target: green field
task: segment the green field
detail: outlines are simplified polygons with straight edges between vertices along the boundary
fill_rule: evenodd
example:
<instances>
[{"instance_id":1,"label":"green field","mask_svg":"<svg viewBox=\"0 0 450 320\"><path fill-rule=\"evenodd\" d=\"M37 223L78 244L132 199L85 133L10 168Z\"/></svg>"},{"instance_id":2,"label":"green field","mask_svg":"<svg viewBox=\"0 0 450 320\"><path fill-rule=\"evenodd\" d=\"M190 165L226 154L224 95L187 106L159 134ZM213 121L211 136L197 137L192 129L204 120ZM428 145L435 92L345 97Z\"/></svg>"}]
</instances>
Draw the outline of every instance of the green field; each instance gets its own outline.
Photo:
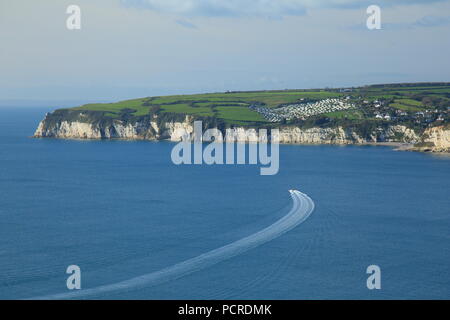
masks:
<instances>
[{"instance_id":1,"label":"green field","mask_svg":"<svg viewBox=\"0 0 450 320\"><path fill-rule=\"evenodd\" d=\"M417 111L421 111L424 106L421 102L415 100L409 99L395 99L393 103L390 104L391 107L402 110L407 111L415 112Z\"/></svg>"},{"instance_id":2,"label":"green field","mask_svg":"<svg viewBox=\"0 0 450 320\"><path fill-rule=\"evenodd\" d=\"M323 115L330 118L339 119L345 119L354 120L363 119L364 117L363 113L361 111L357 110L347 110L343 111L340 111L328 113L326 113Z\"/></svg>"},{"instance_id":3,"label":"green field","mask_svg":"<svg viewBox=\"0 0 450 320\"><path fill-rule=\"evenodd\" d=\"M423 103L419 101L406 98L402 99L398 99L394 101L397 103L418 107L423 107Z\"/></svg>"},{"instance_id":4,"label":"green field","mask_svg":"<svg viewBox=\"0 0 450 320\"><path fill-rule=\"evenodd\" d=\"M430 84L409 84L368 86L357 88L353 88L351 92L342 92L337 89L292 90L238 92L216 93L151 97L122 101L115 103L101 103L84 105L73 109L80 110L103 111L105 116L116 118L120 117L125 113L134 116L144 116L155 110L162 113L185 114L203 117L212 117L223 120L227 124L262 124L267 122L259 113L247 108L251 105L257 103L269 108L274 108L284 104L295 103L307 100L319 100L329 98L337 98L349 95L355 102L363 99L373 101L381 99L389 100L389 107L409 111L420 111L436 102L443 108L448 103L450 104L450 83ZM324 115L331 118L356 120L364 118L364 113L358 110L349 110L331 113ZM426 105L421 101L426 101Z\"/></svg>"},{"instance_id":5,"label":"green field","mask_svg":"<svg viewBox=\"0 0 450 320\"><path fill-rule=\"evenodd\" d=\"M207 117L215 117L223 120L228 124L265 123L266 121L260 114L247 108L254 103L263 104L271 108L276 107L282 104L299 102L302 99L312 99L316 100L342 96L342 94L337 92L329 92L321 90L314 91L296 90L280 91L242 92L186 95L179 95L136 99L123 101L115 103L87 104L73 109L78 110L105 111L105 115L111 117L119 117L122 112L127 109L131 109L129 113L135 116L147 115L152 107L159 107L161 113L167 113L186 114Z\"/></svg>"}]
</instances>

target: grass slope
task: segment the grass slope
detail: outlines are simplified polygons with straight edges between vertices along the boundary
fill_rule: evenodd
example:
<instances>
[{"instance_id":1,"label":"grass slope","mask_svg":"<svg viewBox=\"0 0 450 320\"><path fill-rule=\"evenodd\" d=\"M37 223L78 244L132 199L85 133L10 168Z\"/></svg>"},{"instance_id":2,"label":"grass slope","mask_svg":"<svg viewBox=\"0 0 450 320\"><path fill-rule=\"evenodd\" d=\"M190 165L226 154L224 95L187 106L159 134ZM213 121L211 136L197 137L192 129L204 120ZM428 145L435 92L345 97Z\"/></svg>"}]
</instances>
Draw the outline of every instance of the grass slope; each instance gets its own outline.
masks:
<instances>
[{"instance_id":1,"label":"grass slope","mask_svg":"<svg viewBox=\"0 0 450 320\"><path fill-rule=\"evenodd\" d=\"M252 104L256 103L272 108L285 104L295 103L307 100L320 100L328 98L337 98L351 95L352 99L364 99L373 101L379 99L390 99L390 107L408 111L420 111L429 106L437 100L441 105L450 104L450 83L421 83L415 84L378 85L355 88L350 92L343 92L337 89L293 90L217 93L152 97L122 101L115 103L105 103L89 104L71 109L78 110L103 111L105 116L113 118L121 116L125 111L132 116L143 116L149 114L153 109L161 113L174 114L187 114L202 117L212 117L220 120L230 125L263 124L268 122L258 113L247 108ZM363 119L364 115L359 110L347 110L328 114L324 116L340 119Z\"/></svg>"}]
</instances>

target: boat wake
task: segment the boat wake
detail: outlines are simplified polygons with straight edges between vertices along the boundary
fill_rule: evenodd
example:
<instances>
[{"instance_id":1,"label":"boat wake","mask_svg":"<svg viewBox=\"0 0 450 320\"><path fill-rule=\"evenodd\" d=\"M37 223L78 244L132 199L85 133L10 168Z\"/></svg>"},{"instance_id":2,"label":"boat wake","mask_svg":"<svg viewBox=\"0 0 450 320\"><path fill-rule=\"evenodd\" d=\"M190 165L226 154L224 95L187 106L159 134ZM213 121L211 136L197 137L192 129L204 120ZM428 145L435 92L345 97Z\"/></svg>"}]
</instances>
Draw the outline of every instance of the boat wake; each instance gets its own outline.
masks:
<instances>
[{"instance_id":1,"label":"boat wake","mask_svg":"<svg viewBox=\"0 0 450 320\"><path fill-rule=\"evenodd\" d=\"M293 201L293 207L286 215L271 225L249 236L243 238L232 243L163 269L127 280L112 284L65 293L32 298L34 300L46 300L79 299L91 296L98 296L107 293L118 292L141 288L154 286L162 283L180 278L186 275L209 267L218 263L236 256L270 241L278 237L294 228L303 222L310 216L314 209L314 203L312 199L304 193L294 190L289 190Z\"/></svg>"}]
</instances>

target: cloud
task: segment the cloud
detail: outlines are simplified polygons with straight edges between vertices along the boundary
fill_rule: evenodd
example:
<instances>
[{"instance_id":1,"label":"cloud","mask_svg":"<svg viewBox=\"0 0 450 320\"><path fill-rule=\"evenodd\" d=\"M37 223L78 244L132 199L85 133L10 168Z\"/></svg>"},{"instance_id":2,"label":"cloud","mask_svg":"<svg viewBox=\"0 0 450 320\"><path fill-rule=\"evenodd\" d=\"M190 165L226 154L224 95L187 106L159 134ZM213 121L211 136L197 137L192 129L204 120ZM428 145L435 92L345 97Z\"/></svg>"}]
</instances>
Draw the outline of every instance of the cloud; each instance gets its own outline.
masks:
<instances>
[{"instance_id":1,"label":"cloud","mask_svg":"<svg viewBox=\"0 0 450 320\"><path fill-rule=\"evenodd\" d=\"M193 29L197 29L197 26L194 24L186 20L179 19L175 21L177 24L186 28Z\"/></svg>"},{"instance_id":2,"label":"cloud","mask_svg":"<svg viewBox=\"0 0 450 320\"><path fill-rule=\"evenodd\" d=\"M448 25L450 24L450 16L426 16L422 18L413 23L413 26L420 27L436 27Z\"/></svg>"},{"instance_id":3,"label":"cloud","mask_svg":"<svg viewBox=\"0 0 450 320\"><path fill-rule=\"evenodd\" d=\"M304 1L286 0L121 0L122 5L129 7L142 8L163 13L175 14L180 16L193 17L253 17L276 18L291 15L303 15L305 11Z\"/></svg>"},{"instance_id":4,"label":"cloud","mask_svg":"<svg viewBox=\"0 0 450 320\"><path fill-rule=\"evenodd\" d=\"M427 28L440 27L450 25L450 16L436 16L428 15L430 16L425 16L417 20L411 22L395 23L382 23L382 30L409 30L419 28ZM347 28L355 31L367 31L368 29L364 23L359 23L361 24L352 25Z\"/></svg>"},{"instance_id":5,"label":"cloud","mask_svg":"<svg viewBox=\"0 0 450 320\"><path fill-rule=\"evenodd\" d=\"M132 7L152 10L157 12L166 13L189 17L246 17L279 18L286 16L295 16L304 15L307 9L314 8L359 8L366 7L373 4L374 0L120 0L121 4L126 7ZM433 2L445 2L450 0L376 0L376 4L382 7L391 7L397 5L404 5L421 4L428 5Z\"/></svg>"}]
</instances>

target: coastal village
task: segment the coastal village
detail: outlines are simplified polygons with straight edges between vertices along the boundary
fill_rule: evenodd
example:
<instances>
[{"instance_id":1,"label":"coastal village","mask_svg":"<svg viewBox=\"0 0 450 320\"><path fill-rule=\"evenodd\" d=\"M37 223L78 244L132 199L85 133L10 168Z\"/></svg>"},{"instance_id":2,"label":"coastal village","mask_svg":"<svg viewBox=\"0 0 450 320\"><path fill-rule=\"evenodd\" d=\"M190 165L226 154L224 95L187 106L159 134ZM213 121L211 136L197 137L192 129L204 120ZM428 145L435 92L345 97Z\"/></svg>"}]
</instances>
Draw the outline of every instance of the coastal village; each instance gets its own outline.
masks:
<instances>
[{"instance_id":1,"label":"coastal village","mask_svg":"<svg viewBox=\"0 0 450 320\"><path fill-rule=\"evenodd\" d=\"M448 121L449 117L450 110L450 106L445 109L431 108L423 108L419 111L415 110L406 110L398 109L386 103L386 101L379 101L377 100L373 102L363 101L363 108L371 109L372 116L376 119L385 120L383 121L413 122L417 124L427 125L435 122L439 123Z\"/></svg>"},{"instance_id":2,"label":"coastal village","mask_svg":"<svg viewBox=\"0 0 450 320\"><path fill-rule=\"evenodd\" d=\"M347 99L326 99L315 102L291 104L277 108L270 109L270 108L256 106L254 105L250 106L251 109L261 114L268 122L278 122L283 121L283 119L289 120L296 119L305 119L312 116L338 111L354 109L355 105L349 103Z\"/></svg>"},{"instance_id":3,"label":"coastal village","mask_svg":"<svg viewBox=\"0 0 450 320\"><path fill-rule=\"evenodd\" d=\"M341 112L340 118L347 118L345 111L358 111L362 118L373 119L386 122L397 123L409 123L423 128L431 126L433 124L442 124L450 122L450 105L446 104L432 105L420 105L420 101L409 99L409 101L415 105L405 105L397 103L391 99L384 99L370 100L357 96L348 95L342 98L332 98L313 101L302 101L302 99L297 103L282 105L275 108L269 108L263 105L252 104L248 108L261 114L264 119L272 123L303 120L314 117L332 117L334 113ZM347 94L351 94L351 89L340 90Z\"/></svg>"}]
</instances>

